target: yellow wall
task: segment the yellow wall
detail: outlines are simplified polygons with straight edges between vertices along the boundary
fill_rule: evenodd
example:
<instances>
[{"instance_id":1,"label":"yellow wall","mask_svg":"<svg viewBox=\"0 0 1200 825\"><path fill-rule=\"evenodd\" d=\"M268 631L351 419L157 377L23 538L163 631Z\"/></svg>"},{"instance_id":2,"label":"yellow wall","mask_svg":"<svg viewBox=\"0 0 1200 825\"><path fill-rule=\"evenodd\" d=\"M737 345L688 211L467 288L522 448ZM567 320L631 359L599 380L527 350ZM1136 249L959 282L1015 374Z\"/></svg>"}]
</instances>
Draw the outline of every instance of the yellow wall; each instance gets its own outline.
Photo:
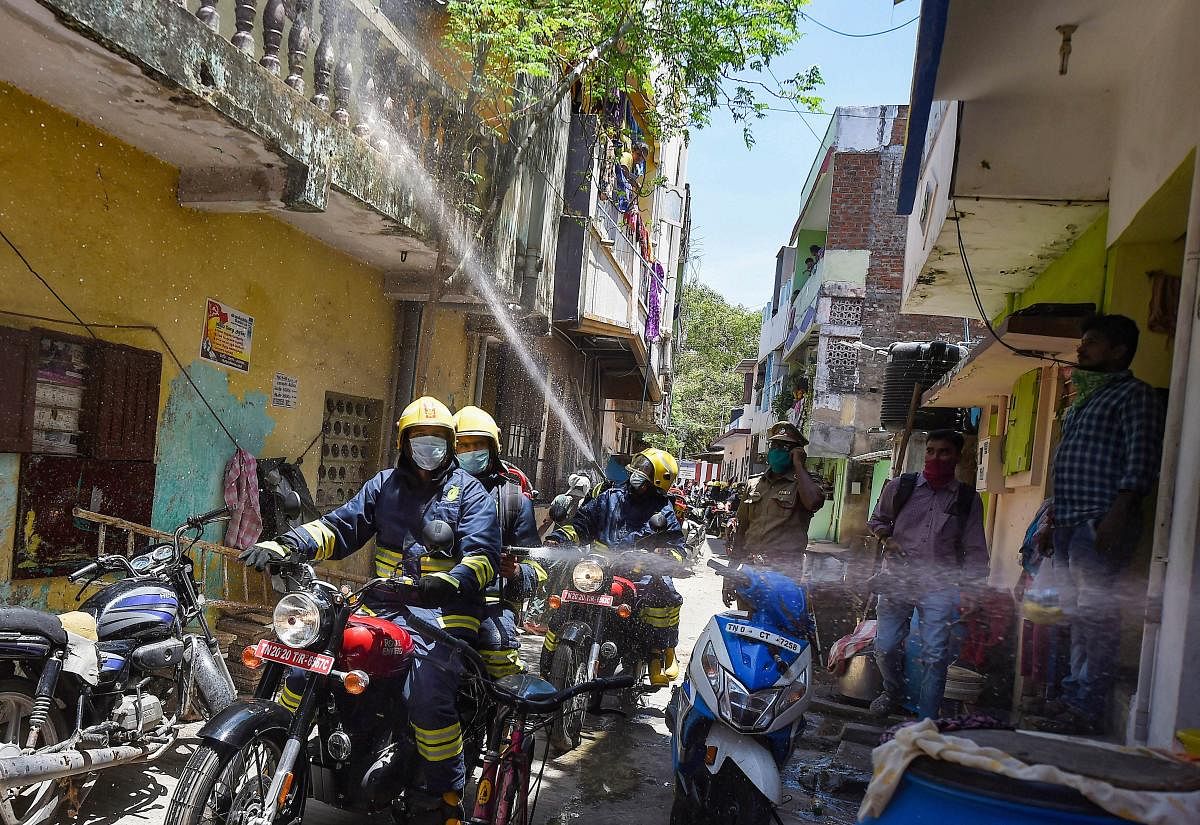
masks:
<instances>
[{"instance_id":1,"label":"yellow wall","mask_svg":"<svg viewBox=\"0 0 1200 825\"><path fill-rule=\"evenodd\" d=\"M216 394L235 432L257 455L297 457L320 430L326 390L384 399L389 396L394 312L382 293L382 273L334 251L285 224L264 215L203 213L180 208L175 197L177 170L6 85L0 84L0 227L79 315L92 324L156 324L182 362L194 371L206 393ZM245 374L197 361L206 297L217 299L256 317L249 373ZM67 317L63 309L9 250L0 247L0 309L59 318ZM266 405L276 370L299 378L298 408L284 411ZM206 477L174 480L196 492L177 506L200 509L219 501L220 478ZM163 351L153 332L96 329L101 338ZM170 356L164 353L159 414L182 384ZM181 434L182 442L200 449L217 425L199 413L190 419L195 432ZM179 457L162 455L165 432L179 423L163 419L159 431L159 488L162 493L164 468ZM314 486L318 457L312 453L303 468ZM34 323L0 315L0 324L19 327ZM221 467L233 448L219 436ZM0 570L13 549L8 541L0 549ZM457 349L445 354L461 365Z\"/></svg>"},{"instance_id":2,"label":"yellow wall","mask_svg":"<svg viewBox=\"0 0 1200 825\"><path fill-rule=\"evenodd\" d=\"M1181 272L1185 244L1180 240L1173 243L1139 244L1116 244L1109 251L1109 263L1104 312L1127 315L1136 322L1140 331L1139 348L1131 369L1135 375L1155 387L1169 387L1173 352L1173 339L1165 334L1148 331L1147 324L1151 291L1147 271L1162 270L1178 276Z\"/></svg>"}]
</instances>

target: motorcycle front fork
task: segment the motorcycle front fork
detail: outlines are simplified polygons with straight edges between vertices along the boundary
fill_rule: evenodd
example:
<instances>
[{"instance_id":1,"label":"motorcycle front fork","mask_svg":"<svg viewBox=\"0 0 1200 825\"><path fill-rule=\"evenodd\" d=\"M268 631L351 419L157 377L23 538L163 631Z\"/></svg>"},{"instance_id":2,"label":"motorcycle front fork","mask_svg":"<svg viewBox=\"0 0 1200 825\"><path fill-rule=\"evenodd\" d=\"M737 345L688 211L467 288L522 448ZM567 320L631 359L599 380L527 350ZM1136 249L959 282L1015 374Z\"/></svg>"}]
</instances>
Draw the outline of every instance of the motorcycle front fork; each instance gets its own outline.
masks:
<instances>
[{"instance_id":1,"label":"motorcycle front fork","mask_svg":"<svg viewBox=\"0 0 1200 825\"><path fill-rule=\"evenodd\" d=\"M293 782L296 763L308 739L320 703L326 692L327 677L314 676L308 680L297 709L294 714L282 752L265 798L263 816L253 825L272 825L283 803L279 798L284 795L284 782Z\"/></svg>"}]
</instances>

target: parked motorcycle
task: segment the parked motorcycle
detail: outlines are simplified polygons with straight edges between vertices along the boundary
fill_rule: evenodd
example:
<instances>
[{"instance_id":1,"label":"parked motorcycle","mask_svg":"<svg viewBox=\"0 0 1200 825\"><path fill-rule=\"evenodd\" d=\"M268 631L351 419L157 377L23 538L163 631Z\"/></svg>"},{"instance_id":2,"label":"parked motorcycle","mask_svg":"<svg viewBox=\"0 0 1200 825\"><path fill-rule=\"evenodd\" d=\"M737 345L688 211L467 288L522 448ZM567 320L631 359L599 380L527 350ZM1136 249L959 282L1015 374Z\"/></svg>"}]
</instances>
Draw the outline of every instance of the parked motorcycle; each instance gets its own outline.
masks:
<instances>
[{"instance_id":1,"label":"parked motorcycle","mask_svg":"<svg viewBox=\"0 0 1200 825\"><path fill-rule=\"evenodd\" d=\"M714 536L723 536L728 522L734 514L728 502L713 502L707 504L705 522L706 534Z\"/></svg>"},{"instance_id":2,"label":"parked motorcycle","mask_svg":"<svg viewBox=\"0 0 1200 825\"><path fill-rule=\"evenodd\" d=\"M197 540L206 524L229 518L226 507L187 520L175 530L171 544L158 544L137 557L103 556L67 577L73 582L85 581L79 593L106 574L124 574L124 578L103 587L82 603L79 611L59 615L18 607L0 609L0 772L0 821L5 825L29 825L53 821L68 800L76 811L91 785L84 775L116 765L155 759L173 744L183 720L194 711L206 717L225 708L236 699L236 691L204 613L204 602L185 540ZM195 621L200 633L184 632Z\"/></svg>"},{"instance_id":3,"label":"parked motorcycle","mask_svg":"<svg viewBox=\"0 0 1200 825\"><path fill-rule=\"evenodd\" d=\"M697 641L684 682L674 689L666 714L671 731L675 789L670 825L714 825L736 822L740 825L763 825L771 821L782 796L780 775L804 726L804 713L811 701L812 652L806 637L809 623L804 590L785 576L744 566L735 568L710 559L708 565L732 582L739 597L752 608L749 612L728 611L714 615Z\"/></svg>"},{"instance_id":4,"label":"parked motorcycle","mask_svg":"<svg viewBox=\"0 0 1200 825\"><path fill-rule=\"evenodd\" d=\"M362 595L373 591L398 604L417 603L416 582L408 577L374 578L352 594L318 579L311 564L287 563L273 566L275 587L285 592L272 614L277 639L264 639L242 651L245 666L263 671L254 697L234 704L208 722L199 733L200 745L187 762L166 814L167 825L196 825L209 821L288 825L301 822L308 796L343 810L371 812L391 810L398 824L407 821L406 787L417 761L417 748L408 724L403 688L413 657L413 639L407 630L391 621L357 613ZM423 635L457 647L474 666L462 681L458 698L468 775L481 754L492 710L481 661L467 645L410 612L406 620ZM275 700L290 668L303 671L306 678L294 713ZM453 530L444 521L427 524L422 541L431 553L444 552L453 542Z\"/></svg>"},{"instance_id":5,"label":"parked motorcycle","mask_svg":"<svg viewBox=\"0 0 1200 825\"><path fill-rule=\"evenodd\" d=\"M558 690L564 690L594 679L619 673L633 678L633 685L617 694L623 708L632 708L641 694L657 689L649 685L647 661L650 653L637 630L638 581L646 574L665 575L677 573L679 565L672 560L651 553L667 523L660 513L649 520L653 533L640 539L635 548L616 554L596 552L585 553L571 568L570 585L549 599L549 606L563 618L557 632L558 644L552 659L548 679ZM566 707L551 727L550 742L560 753L578 747L588 699L581 695ZM600 697L592 697L592 710L598 710Z\"/></svg>"}]
</instances>

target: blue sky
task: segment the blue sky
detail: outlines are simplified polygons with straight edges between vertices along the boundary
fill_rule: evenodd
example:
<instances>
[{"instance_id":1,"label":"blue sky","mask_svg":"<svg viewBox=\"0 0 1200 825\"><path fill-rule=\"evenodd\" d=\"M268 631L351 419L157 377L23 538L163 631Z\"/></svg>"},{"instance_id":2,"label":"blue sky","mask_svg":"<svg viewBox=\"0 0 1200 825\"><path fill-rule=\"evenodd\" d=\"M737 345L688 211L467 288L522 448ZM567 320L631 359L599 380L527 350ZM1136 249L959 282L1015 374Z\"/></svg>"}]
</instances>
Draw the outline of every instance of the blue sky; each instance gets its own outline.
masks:
<instances>
[{"instance_id":1,"label":"blue sky","mask_svg":"<svg viewBox=\"0 0 1200 825\"><path fill-rule=\"evenodd\" d=\"M702 258L696 264L700 279L720 291L729 301L757 309L769 300L777 251L786 241L799 210L799 194L820 142L792 111L773 112L753 125L757 144L747 151L740 127L724 112L715 112L711 126L692 133L688 172L693 194L693 247ZM820 66L825 83L815 92L824 99L823 110L832 112L837 105L907 104L918 23L885 35L867 38L846 38L826 31L807 20L800 21L805 34L787 56L771 64L776 77L784 79L815 63ZM918 15L920 0L906 0L894 6L892 0L813 0L804 12L828 26L850 33L875 32L895 26ZM815 133L823 136L830 118L816 114L804 115ZM788 109L786 101L772 100L772 107Z\"/></svg>"}]
</instances>

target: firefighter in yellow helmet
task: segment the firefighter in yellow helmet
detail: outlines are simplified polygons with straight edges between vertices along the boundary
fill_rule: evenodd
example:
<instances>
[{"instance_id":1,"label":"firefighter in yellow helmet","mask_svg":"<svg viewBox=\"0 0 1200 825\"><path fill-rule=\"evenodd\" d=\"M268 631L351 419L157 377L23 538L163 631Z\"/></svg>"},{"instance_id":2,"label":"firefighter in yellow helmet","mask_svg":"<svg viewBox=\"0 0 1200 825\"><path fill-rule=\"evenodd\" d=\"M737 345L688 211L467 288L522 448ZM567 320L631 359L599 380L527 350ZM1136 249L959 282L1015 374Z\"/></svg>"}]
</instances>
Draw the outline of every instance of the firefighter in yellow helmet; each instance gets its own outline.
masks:
<instances>
[{"instance_id":1,"label":"firefighter in yellow helmet","mask_svg":"<svg viewBox=\"0 0 1200 825\"><path fill-rule=\"evenodd\" d=\"M477 647L492 676L498 678L518 673L523 670L519 657L520 645L516 624L524 602L547 577L545 569L531 557L518 558L513 549L541 546L532 501L522 493L521 486L500 457L499 428L490 414L474 405L460 410L455 416L457 460L460 466L479 480L492 497L499 513L503 547L498 578L488 589L486 596L486 615L481 626Z\"/></svg>"},{"instance_id":2,"label":"firefighter in yellow helmet","mask_svg":"<svg viewBox=\"0 0 1200 825\"><path fill-rule=\"evenodd\" d=\"M661 449L648 448L633 456L628 466L629 476L625 483L604 491L581 507L569 524L547 535L546 543L582 545L595 542L615 552L630 549L651 537L656 551L682 562L684 539L669 492L678 479L678 466L674 457ZM667 686L679 674L675 656L682 598L669 575L643 575L637 580L638 602L634 607L639 620L639 642L646 652L651 686ZM541 665L544 674L549 673L559 641L553 615L544 642ZM657 531L651 523L651 518L661 513L665 527Z\"/></svg>"},{"instance_id":3,"label":"firefighter in yellow helmet","mask_svg":"<svg viewBox=\"0 0 1200 825\"><path fill-rule=\"evenodd\" d=\"M410 614L441 627L456 637L475 643L485 611L485 593L499 570L501 537L496 505L484 486L455 462L455 420L444 404L432 397L421 397L406 407L397 423L397 467L384 470L369 480L354 498L323 517L244 551L239 558L260 569L282 558L341 559L376 539L375 570L377 576L404 575L417 582L415 600L411 591L395 590L394 602L381 595L390 591L366 591L363 608L406 627L412 635L417 653L403 690L425 786L413 790L409 805L411 825L439 825L464 818L460 801L465 781L462 735L455 701L462 670L461 655L445 643L423 638L406 620ZM448 552L428 551L422 543L426 524L441 519L453 528L455 544Z\"/></svg>"}]
</instances>

